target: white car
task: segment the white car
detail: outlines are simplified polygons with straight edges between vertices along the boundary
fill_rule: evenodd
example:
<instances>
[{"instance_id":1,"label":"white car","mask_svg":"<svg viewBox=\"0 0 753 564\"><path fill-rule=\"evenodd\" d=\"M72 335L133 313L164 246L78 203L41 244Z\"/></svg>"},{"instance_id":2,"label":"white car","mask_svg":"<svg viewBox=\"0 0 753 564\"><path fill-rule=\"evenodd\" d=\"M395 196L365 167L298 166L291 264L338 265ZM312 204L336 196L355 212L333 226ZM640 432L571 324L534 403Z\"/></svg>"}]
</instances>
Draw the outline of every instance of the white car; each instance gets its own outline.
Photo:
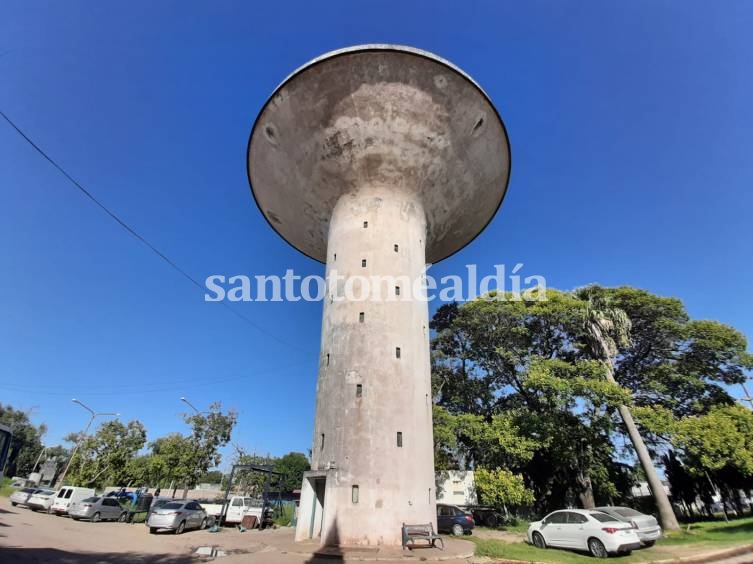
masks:
<instances>
[{"instance_id":1,"label":"white car","mask_svg":"<svg viewBox=\"0 0 753 564\"><path fill-rule=\"evenodd\" d=\"M527 532L527 541L539 548L553 547L587 551L594 557L605 558L614 553L628 554L633 550L641 547L641 543L636 531L630 524L618 520L602 512L593 510L568 509L552 512L542 520L530 523Z\"/></svg>"},{"instance_id":2,"label":"white car","mask_svg":"<svg viewBox=\"0 0 753 564\"><path fill-rule=\"evenodd\" d=\"M25 487L11 494L10 499L12 506L22 505L26 505L31 495L43 490L39 488L33 487Z\"/></svg>"},{"instance_id":3,"label":"white car","mask_svg":"<svg viewBox=\"0 0 753 564\"><path fill-rule=\"evenodd\" d=\"M49 512L57 491L49 489L50 490L43 490L30 496L26 504L32 510L41 510Z\"/></svg>"}]
</instances>

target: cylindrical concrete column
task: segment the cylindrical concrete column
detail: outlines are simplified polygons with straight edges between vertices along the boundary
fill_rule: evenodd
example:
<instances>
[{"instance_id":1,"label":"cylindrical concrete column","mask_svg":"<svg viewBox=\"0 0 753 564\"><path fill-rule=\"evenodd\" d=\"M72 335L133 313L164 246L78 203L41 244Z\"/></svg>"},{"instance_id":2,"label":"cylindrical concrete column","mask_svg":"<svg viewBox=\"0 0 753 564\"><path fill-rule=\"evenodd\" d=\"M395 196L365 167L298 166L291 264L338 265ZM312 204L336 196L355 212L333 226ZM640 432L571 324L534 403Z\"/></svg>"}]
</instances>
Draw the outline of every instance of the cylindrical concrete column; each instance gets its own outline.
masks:
<instances>
[{"instance_id":1,"label":"cylindrical concrete column","mask_svg":"<svg viewBox=\"0 0 753 564\"><path fill-rule=\"evenodd\" d=\"M387 187L368 186L341 197L335 207L330 225L327 254L328 295L325 299L312 460L314 470L330 470L327 476L322 536L328 543L353 544L399 544L401 532L396 523L435 523L433 435L428 332L428 303L422 298L425 257L426 220L422 205L412 195Z\"/></svg>"}]
</instances>

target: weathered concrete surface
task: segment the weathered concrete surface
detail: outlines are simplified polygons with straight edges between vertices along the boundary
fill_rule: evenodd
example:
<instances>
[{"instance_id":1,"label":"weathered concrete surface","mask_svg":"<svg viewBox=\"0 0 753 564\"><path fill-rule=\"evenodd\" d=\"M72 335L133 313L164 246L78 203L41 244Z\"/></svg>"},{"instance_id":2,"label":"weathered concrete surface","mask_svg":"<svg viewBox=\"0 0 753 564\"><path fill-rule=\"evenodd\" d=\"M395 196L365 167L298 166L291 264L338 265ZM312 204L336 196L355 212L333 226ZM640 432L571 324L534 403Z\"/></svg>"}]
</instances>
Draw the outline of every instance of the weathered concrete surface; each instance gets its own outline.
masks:
<instances>
[{"instance_id":1,"label":"weathered concrete surface","mask_svg":"<svg viewBox=\"0 0 753 564\"><path fill-rule=\"evenodd\" d=\"M412 195L384 187L364 186L357 192L342 197L336 205L330 225L327 276L334 269L347 278L361 276L371 284L371 276L391 276L380 286L382 301L337 301L335 296L345 296L344 281L329 290L334 296L325 299L312 460L312 470L327 470L322 535L324 544L365 545L400 545L402 523L436 523L427 302L409 298L414 280L420 281L424 264L425 224L423 209ZM299 515L298 539L305 539L318 532L320 513L311 518L313 499L303 495ZM355 282L353 294L360 297L362 280ZM398 433L401 433L402 446L398 446ZM353 498L356 485L358 500Z\"/></svg>"},{"instance_id":2,"label":"weathered concrete surface","mask_svg":"<svg viewBox=\"0 0 753 564\"><path fill-rule=\"evenodd\" d=\"M249 178L258 206L275 230L301 252L326 263L328 276L335 268L340 276L391 277L398 281L380 284L382 301L325 299L311 472L303 480L296 541L317 537L326 546L392 547L401 545L401 523L436 523L427 303L412 296L414 280L420 280L425 263L443 259L470 242L492 218L505 195L510 165L509 145L503 124L487 97L471 79L447 62L425 52L389 46L368 46L341 51L316 60L287 78L264 107L253 129L248 156ZM343 283L328 289L328 294L345 295ZM361 295L357 281L354 294Z\"/></svg>"},{"instance_id":3,"label":"weathered concrete surface","mask_svg":"<svg viewBox=\"0 0 753 564\"><path fill-rule=\"evenodd\" d=\"M364 46L344 50L320 58L295 72L278 88L263 109L254 126L248 152L249 177L255 199L271 226L297 249L320 262L325 262L330 217L339 197L365 184L394 186L417 195L427 214L427 260L433 264L464 247L489 223L505 195L510 168L509 144L502 121L483 91L459 69L429 53L396 46Z\"/></svg>"}]
</instances>

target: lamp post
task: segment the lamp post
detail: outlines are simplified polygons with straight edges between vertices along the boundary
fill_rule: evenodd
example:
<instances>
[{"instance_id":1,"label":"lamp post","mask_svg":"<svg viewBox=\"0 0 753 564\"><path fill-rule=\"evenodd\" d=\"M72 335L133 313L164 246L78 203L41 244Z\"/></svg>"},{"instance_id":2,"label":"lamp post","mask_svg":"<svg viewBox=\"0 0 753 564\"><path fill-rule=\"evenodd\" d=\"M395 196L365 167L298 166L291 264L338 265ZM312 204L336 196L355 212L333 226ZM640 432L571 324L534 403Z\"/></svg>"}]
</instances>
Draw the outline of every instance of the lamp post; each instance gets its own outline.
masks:
<instances>
[{"instance_id":1,"label":"lamp post","mask_svg":"<svg viewBox=\"0 0 753 564\"><path fill-rule=\"evenodd\" d=\"M61 487L73 460L84 438L87 434L95 418L101 416L111 416L118 417L120 413L102 412L96 412L79 400L73 397L72 401L87 410L91 415L89 420L84 430L75 445L68 462L64 470L58 480L57 487Z\"/></svg>"}]
</instances>

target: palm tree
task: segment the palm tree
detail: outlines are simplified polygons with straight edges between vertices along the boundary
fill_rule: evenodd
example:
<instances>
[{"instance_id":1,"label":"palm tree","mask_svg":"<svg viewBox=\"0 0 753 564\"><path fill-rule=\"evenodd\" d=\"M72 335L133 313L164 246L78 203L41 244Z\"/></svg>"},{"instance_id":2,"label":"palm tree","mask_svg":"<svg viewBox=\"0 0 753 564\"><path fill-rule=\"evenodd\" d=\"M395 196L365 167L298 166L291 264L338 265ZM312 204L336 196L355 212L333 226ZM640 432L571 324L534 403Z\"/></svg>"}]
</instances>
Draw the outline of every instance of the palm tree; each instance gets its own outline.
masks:
<instances>
[{"instance_id":1,"label":"palm tree","mask_svg":"<svg viewBox=\"0 0 753 564\"><path fill-rule=\"evenodd\" d=\"M586 344L592 357L601 361L606 367L606 377L609 382L616 383L614 375L615 360L619 348L630 344L631 321L625 312L619 308L612 307L606 298L594 294L588 287L579 292L579 297L586 300L584 321ZM660 480L648 450L639 432L628 406L619 404L618 410L642 466L659 512L661 523L665 530L678 530L679 526L668 497Z\"/></svg>"}]
</instances>

